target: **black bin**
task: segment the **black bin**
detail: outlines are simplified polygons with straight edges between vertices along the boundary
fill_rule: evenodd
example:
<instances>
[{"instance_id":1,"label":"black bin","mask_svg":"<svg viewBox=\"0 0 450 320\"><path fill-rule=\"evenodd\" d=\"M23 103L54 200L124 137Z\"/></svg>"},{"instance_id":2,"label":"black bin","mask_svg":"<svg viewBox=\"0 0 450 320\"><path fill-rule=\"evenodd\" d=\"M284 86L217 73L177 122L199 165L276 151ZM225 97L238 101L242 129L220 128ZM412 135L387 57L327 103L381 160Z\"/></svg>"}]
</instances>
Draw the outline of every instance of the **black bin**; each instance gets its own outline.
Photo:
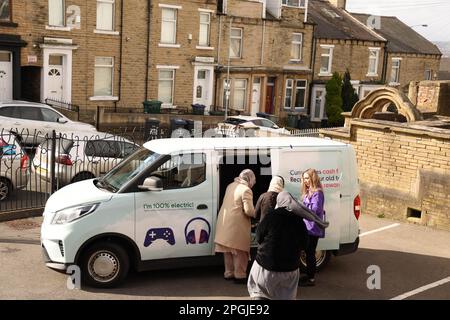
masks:
<instances>
[{"instance_id":1,"label":"black bin","mask_svg":"<svg viewBox=\"0 0 450 320\"><path fill-rule=\"evenodd\" d=\"M198 115L204 115L204 111L206 107L205 105L199 104L192 104L193 114Z\"/></svg>"},{"instance_id":2,"label":"black bin","mask_svg":"<svg viewBox=\"0 0 450 320\"><path fill-rule=\"evenodd\" d=\"M146 141L159 138L160 134L160 121L157 119L147 119L145 120L144 129L144 137L145 141Z\"/></svg>"}]
</instances>

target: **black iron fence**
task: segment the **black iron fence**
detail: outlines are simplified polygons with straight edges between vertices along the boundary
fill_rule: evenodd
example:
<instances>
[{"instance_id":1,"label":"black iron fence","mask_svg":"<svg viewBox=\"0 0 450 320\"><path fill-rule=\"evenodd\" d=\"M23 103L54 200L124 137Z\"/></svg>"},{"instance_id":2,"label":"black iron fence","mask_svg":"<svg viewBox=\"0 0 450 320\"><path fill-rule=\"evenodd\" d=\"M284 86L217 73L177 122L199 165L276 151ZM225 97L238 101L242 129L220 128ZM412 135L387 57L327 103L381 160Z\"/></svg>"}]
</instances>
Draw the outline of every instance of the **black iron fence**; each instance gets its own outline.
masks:
<instances>
[{"instance_id":1,"label":"black iron fence","mask_svg":"<svg viewBox=\"0 0 450 320\"><path fill-rule=\"evenodd\" d=\"M200 123L174 122L168 127L160 127L158 123L149 121L144 126L122 127L109 127L104 133L97 132L82 135L57 133L54 131L50 134L43 134L39 131L17 130L10 131L6 130L0 131L0 213L44 207L47 200L52 193L68 184L101 176L110 170L124 158L133 152L147 141L162 138L197 137L241 137L264 136L256 130L248 129L236 126L219 127L215 126L205 127ZM296 130L287 135L283 134L280 136L319 137L318 129L308 129L306 130Z\"/></svg>"}]
</instances>

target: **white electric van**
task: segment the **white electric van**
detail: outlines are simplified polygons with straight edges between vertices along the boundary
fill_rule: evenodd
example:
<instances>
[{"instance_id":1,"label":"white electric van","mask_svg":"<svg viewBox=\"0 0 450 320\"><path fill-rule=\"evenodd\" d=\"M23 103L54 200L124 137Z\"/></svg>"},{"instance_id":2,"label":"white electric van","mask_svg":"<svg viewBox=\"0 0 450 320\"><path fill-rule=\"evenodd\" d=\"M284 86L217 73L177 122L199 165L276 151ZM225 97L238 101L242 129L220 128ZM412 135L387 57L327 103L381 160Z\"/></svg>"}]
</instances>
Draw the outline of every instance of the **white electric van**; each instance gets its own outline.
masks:
<instances>
[{"instance_id":1,"label":"white electric van","mask_svg":"<svg viewBox=\"0 0 450 320\"><path fill-rule=\"evenodd\" d=\"M195 265L209 265L223 262L222 258L214 253L214 241L216 220L227 185L244 169L249 168L255 172L257 181L253 189L255 203L260 194L267 191L272 175L284 176L286 190L299 198L301 173L309 168L315 168L319 173L324 188L326 217L330 224L326 231L326 236L319 241L317 256L318 267L324 267L331 254L337 255L354 252L358 248L360 203L355 152L352 146L327 139L281 137L261 138L196 138L164 139L149 141L101 178L82 181L64 187L51 196L46 204L41 232L41 241L44 257L48 267L63 270L74 263L80 267L82 279L86 284L99 287L115 287L125 279L130 267L139 271L152 269L177 268Z\"/></svg>"}]
</instances>

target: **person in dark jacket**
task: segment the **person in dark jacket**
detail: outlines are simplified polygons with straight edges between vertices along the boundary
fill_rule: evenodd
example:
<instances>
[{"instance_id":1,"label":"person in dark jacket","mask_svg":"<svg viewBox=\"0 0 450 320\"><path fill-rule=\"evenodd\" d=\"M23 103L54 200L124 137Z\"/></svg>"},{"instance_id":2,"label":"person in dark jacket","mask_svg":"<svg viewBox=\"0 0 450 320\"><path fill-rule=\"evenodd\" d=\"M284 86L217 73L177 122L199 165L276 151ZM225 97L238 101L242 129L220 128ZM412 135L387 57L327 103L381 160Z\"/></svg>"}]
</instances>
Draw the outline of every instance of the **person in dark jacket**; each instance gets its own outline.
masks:
<instances>
[{"instance_id":1,"label":"person in dark jacket","mask_svg":"<svg viewBox=\"0 0 450 320\"><path fill-rule=\"evenodd\" d=\"M300 252L306 248L307 242L307 230L304 222L302 218L291 211L293 197L287 192L280 192L277 197L277 208L267 214L257 227L256 239L259 244L255 261L252 266L247 284L249 295L253 299L295 300L297 295L299 276Z\"/></svg>"},{"instance_id":2,"label":"person in dark jacket","mask_svg":"<svg viewBox=\"0 0 450 320\"><path fill-rule=\"evenodd\" d=\"M271 211L274 210L277 202L276 200L279 193L283 191L284 187L284 179L280 176L274 176L271 180L268 191L260 195L256 204L255 209L255 219L258 221L262 221L266 214Z\"/></svg>"}]
</instances>

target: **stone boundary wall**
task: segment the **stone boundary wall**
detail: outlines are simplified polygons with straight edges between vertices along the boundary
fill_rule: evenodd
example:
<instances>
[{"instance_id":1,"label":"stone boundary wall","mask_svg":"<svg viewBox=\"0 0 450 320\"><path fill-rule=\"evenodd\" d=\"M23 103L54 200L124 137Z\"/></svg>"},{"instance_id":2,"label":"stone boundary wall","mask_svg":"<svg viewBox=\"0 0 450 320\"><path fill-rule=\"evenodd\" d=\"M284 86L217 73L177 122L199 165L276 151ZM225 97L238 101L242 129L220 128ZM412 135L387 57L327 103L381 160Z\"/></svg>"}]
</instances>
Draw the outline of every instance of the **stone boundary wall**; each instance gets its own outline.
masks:
<instances>
[{"instance_id":1,"label":"stone boundary wall","mask_svg":"<svg viewBox=\"0 0 450 320\"><path fill-rule=\"evenodd\" d=\"M320 130L321 136L352 144L356 151L359 173L362 203L362 212L378 216L382 216L398 220L405 220L450 231L450 130L426 127L412 123L404 124L378 120L351 119L349 127L331 131Z\"/></svg>"}]
</instances>

